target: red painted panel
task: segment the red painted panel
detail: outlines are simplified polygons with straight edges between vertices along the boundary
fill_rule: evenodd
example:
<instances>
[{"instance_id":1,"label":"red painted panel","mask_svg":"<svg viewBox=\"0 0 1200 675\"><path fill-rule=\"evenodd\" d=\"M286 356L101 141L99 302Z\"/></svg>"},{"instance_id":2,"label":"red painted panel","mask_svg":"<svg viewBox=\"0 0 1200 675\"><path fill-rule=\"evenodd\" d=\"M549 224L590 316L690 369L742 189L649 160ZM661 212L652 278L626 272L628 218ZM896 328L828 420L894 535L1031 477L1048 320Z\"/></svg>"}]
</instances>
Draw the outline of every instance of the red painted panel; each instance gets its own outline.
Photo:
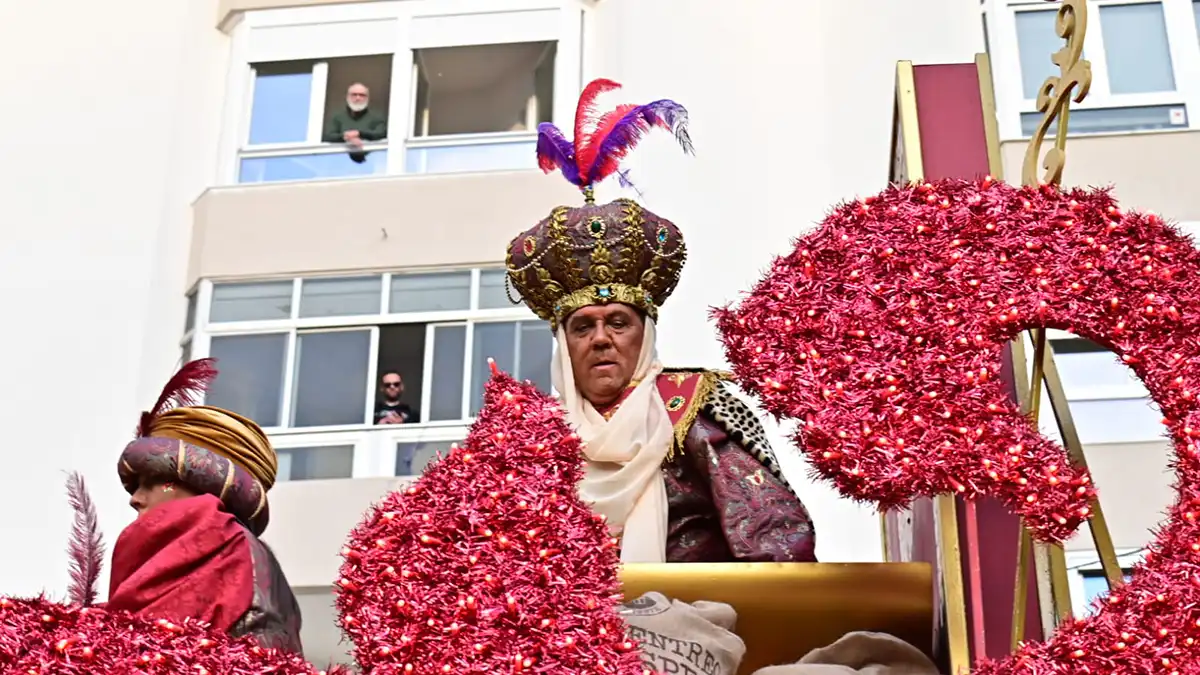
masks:
<instances>
[{"instance_id":1,"label":"red painted panel","mask_svg":"<svg viewBox=\"0 0 1200 675\"><path fill-rule=\"evenodd\" d=\"M929 180L955 177L962 178L980 178L990 173L977 66L973 63L964 64L914 66L914 83L920 132L924 177Z\"/></svg>"}]
</instances>

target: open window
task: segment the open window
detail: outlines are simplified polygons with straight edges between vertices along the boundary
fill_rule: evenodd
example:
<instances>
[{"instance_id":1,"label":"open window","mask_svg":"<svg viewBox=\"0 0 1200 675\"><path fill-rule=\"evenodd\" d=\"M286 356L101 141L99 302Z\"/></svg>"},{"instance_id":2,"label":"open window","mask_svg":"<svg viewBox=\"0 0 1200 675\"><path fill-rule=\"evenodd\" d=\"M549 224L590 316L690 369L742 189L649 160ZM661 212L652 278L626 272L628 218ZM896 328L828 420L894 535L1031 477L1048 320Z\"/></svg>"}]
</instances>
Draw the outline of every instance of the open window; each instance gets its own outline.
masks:
<instances>
[{"instance_id":1,"label":"open window","mask_svg":"<svg viewBox=\"0 0 1200 675\"><path fill-rule=\"evenodd\" d=\"M534 132L538 123L550 120L553 91L553 72L556 44L552 42L519 43L423 49L414 51L416 91L415 137L504 132Z\"/></svg>"},{"instance_id":2,"label":"open window","mask_svg":"<svg viewBox=\"0 0 1200 675\"><path fill-rule=\"evenodd\" d=\"M382 174L386 172L387 155L385 139L365 143L364 152L351 153L343 143L325 143L322 137L333 119L346 114L348 89L356 83L365 86L369 95L366 110L354 114L382 117L385 124L389 117L393 54L374 55L252 64L252 90L247 128L240 152L238 182L248 183L302 180Z\"/></svg>"},{"instance_id":3,"label":"open window","mask_svg":"<svg viewBox=\"0 0 1200 675\"><path fill-rule=\"evenodd\" d=\"M534 168L533 140L538 123L552 121L557 43L551 41L419 49L414 51L413 131L406 163L408 172L437 173L468 170L477 171Z\"/></svg>"}]
</instances>

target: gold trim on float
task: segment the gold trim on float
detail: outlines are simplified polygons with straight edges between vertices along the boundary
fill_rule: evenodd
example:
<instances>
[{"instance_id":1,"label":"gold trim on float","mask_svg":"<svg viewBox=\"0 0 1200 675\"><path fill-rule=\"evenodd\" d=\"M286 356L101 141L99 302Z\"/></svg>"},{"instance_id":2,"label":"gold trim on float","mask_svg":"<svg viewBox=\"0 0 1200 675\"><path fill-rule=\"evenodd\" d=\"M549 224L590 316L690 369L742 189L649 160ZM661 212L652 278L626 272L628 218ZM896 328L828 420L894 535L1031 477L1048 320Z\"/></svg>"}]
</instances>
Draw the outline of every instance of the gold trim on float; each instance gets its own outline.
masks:
<instances>
[{"instance_id":1,"label":"gold trim on float","mask_svg":"<svg viewBox=\"0 0 1200 675\"><path fill-rule=\"evenodd\" d=\"M1032 538L1022 522L1019 526L1017 562L1015 577L1012 618L1010 638L1010 650L1016 651L1025 637L1025 629L1028 599L1028 575L1027 562L1032 552Z\"/></svg>"},{"instance_id":2,"label":"gold trim on float","mask_svg":"<svg viewBox=\"0 0 1200 675\"><path fill-rule=\"evenodd\" d=\"M979 85L985 138L989 169L989 173L998 180L1002 180L1004 172L995 100L994 83L989 55L985 53L980 53L975 55L975 61Z\"/></svg>"},{"instance_id":3,"label":"gold trim on float","mask_svg":"<svg viewBox=\"0 0 1200 675\"><path fill-rule=\"evenodd\" d=\"M889 549L889 540L887 524L887 513L882 511L879 515L880 521L881 545L881 553L882 559L886 562L892 562L891 557L891 553Z\"/></svg>"},{"instance_id":4,"label":"gold trim on float","mask_svg":"<svg viewBox=\"0 0 1200 675\"><path fill-rule=\"evenodd\" d=\"M943 595L946 605L946 623L951 674L964 675L970 666L970 655L967 624L964 579L962 567L962 553L959 539L956 496L952 494L942 494L935 498L936 504L939 558L942 567Z\"/></svg>"},{"instance_id":5,"label":"gold trim on float","mask_svg":"<svg viewBox=\"0 0 1200 675\"><path fill-rule=\"evenodd\" d=\"M893 116L891 149L893 154L889 178L892 182L905 183L923 180L923 164L920 149L919 121L916 103L914 69L912 61L898 61L896 66L894 111ZM889 544L887 513L879 513L879 521L882 553L885 561L889 560L892 554L899 555L899 551L891 551ZM896 153L900 153L903 164L900 168L904 175L896 175Z\"/></svg>"},{"instance_id":6,"label":"gold trim on float","mask_svg":"<svg viewBox=\"0 0 1200 675\"><path fill-rule=\"evenodd\" d=\"M904 154L906 181L913 182L925 180L921 150L921 137L915 88L914 67L912 61L898 61L896 70L897 114L902 135L901 144Z\"/></svg>"},{"instance_id":7,"label":"gold trim on float","mask_svg":"<svg viewBox=\"0 0 1200 675\"><path fill-rule=\"evenodd\" d=\"M1087 0L1063 0L1056 14L1056 33L1066 41L1065 45L1051 56L1051 61L1059 67L1059 74L1050 76L1042 83L1037 99L1036 110L1043 114L1031 138L1023 161L1022 180L1025 186L1036 186L1040 183L1060 185L1065 164L1065 154L1070 104L1082 102L1088 93L1092 79L1091 62L1083 58L1084 41L1087 25ZM1046 171L1039 182L1037 166L1043 143L1051 125L1058 121L1054 146L1047 153L1042 166Z\"/></svg>"},{"instance_id":8,"label":"gold trim on float","mask_svg":"<svg viewBox=\"0 0 1200 675\"><path fill-rule=\"evenodd\" d=\"M1055 628L1058 622L1052 589L1052 576L1045 544L1034 541L1022 521L1019 521L1018 548L1026 550L1024 554L1018 553L1016 576L1018 580L1013 601L1012 640L1014 644L1025 638L1025 618L1018 618L1016 614L1027 614L1029 558L1033 555L1042 630L1044 635L1049 635ZM1030 415L1032 398L1027 368L1030 362L1026 349L1023 336L1018 336L1011 344L1012 370L1019 406L1024 415Z\"/></svg>"},{"instance_id":9,"label":"gold trim on float","mask_svg":"<svg viewBox=\"0 0 1200 675\"><path fill-rule=\"evenodd\" d=\"M1043 634L1048 636L1061 621L1070 616L1071 608L1064 553L1061 545L1033 542L1030 533L1022 527L1022 542L1028 540L1032 547ZM1046 329L1041 328L1031 332L1035 340L1035 348L1032 381L1038 387L1031 392L1030 402L1022 408L1036 428L1039 424L1041 408L1041 391L1047 367L1054 367L1052 352L1049 348ZM1023 621L1019 627L1020 635L1014 634L1014 642L1019 642L1023 637L1025 625ZM1028 557L1020 559L1019 566L1027 569ZM1025 597L1013 600L1024 604Z\"/></svg>"}]
</instances>

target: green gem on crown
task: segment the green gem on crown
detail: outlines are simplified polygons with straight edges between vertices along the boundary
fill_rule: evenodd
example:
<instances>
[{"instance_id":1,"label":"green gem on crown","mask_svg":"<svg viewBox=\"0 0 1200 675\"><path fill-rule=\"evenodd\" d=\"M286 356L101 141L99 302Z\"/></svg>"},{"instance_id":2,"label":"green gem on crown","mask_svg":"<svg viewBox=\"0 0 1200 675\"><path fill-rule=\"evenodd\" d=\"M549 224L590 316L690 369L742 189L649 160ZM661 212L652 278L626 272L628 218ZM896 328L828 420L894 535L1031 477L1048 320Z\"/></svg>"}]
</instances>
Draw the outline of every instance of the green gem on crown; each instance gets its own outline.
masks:
<instances>
[{"instance_id":1,"label":"green gem on crown","mask_svg":"<svg viewBox=\"0 0 1200 675\"><path fill-rule=\"evenodd\" d=\"M593 219L590 223L590 229L593 234L599 234L603 231L604 227L604 222L599 218Z\"/></svg>"}]
</instances>

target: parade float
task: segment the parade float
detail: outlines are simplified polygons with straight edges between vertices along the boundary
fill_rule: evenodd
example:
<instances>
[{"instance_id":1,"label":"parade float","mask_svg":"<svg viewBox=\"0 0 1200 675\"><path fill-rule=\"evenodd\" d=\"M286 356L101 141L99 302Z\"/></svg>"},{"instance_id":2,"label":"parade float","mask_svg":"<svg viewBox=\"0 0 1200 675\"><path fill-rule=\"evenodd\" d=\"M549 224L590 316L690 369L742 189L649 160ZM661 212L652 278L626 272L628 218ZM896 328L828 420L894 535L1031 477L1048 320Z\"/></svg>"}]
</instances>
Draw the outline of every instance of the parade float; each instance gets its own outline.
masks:
<instances>
[{"instance_id":1,"label":"parade float","mask_svg":"<svg viewBox=\"0 0 1200 675\"><path fill-rule=\"evenodd\" d=\"M1037 103L1044 116L1027 150L1020 188L1002 180L987 56L971 64L898 65L891 188L838 206L771 269L739 304L714 311L737 382L771 414L796 422L796 439L814 472L849 498L881 507L886 562L875 564L806 563L621 564L605 525L578 498L580 439L569 430L556 403L530 386L495 373L470 436L411 486L378 503L349 537L337 589L341 622L362 672L413 675L464 673L640 674L647 671L617 612L620 602L654 590L682 600L717 600L734 606L747 653L739 672L791 661L854 630L894 634L936 658L945 673L1200 673L1200 334L1200 251L1153 214L1123 211L1107 191L1062 189L1069 107L1087 94L1091 67L1082 57L1086 3L1067 0L1058 9L1057 31L1067 44L1052 57L1060 73L1046 80ZM95 574L94 521L85 500L76 499L80 517L72 602L0 598L0 673L310 673L319 670L302 659L213 633L197 622L139 618L90 606ZM1161 409L1176 449L1177 499L1142 565L1124 583L1046 338L1047 328L1068 330L1108 347L1140 377ZM1061 542L1087 521L1112 591L1090 617L1072 618ZM1037 433L1044 385L1066 448Z\"/></svg>"}]
</instances>

